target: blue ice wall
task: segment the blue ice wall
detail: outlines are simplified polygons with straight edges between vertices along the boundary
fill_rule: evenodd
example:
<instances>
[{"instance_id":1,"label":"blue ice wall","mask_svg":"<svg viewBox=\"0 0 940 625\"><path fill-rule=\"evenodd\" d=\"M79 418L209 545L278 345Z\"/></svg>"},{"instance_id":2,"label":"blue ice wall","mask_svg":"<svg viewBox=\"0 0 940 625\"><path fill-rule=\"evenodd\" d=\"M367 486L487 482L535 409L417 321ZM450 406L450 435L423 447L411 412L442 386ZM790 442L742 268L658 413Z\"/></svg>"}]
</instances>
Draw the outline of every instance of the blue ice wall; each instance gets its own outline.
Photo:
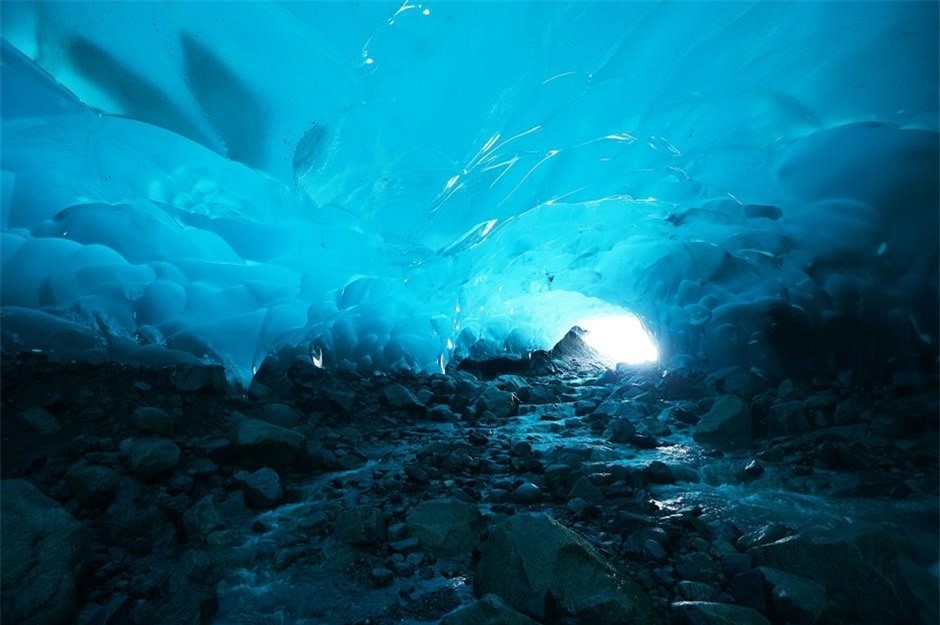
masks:
<instances>
[{"instance_id":1,"label":"blue ice wall","mask_svg":"<svg viewBox=\"0 0 940 625\"><path fill-rule=\"evenodd\" d=\"M110 357L149 362L195 359L224 363L233 376L245 381L268 353L286 345L365 371L400 366L430 370L471 351L516 351L552 345L577 319L623 307L642 315L671 362L757 366L769 373L849 362L907 362L937 350L938 3L825 3L427 2L419 3L2 3L2 328L4 344L51 351L65 357Z\"/></svg>"}]
</instances>

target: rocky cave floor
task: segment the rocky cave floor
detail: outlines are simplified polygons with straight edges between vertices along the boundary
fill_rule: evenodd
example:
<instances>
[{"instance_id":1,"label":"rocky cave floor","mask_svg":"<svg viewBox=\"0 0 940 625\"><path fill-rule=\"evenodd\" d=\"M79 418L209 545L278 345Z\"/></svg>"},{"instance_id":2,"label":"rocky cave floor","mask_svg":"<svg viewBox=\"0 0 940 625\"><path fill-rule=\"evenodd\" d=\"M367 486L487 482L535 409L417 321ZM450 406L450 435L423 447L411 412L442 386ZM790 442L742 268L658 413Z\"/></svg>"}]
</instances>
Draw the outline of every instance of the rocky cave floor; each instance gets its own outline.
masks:
<instances>
[{"instance_id":1,"label":"rocky cave floor","mask_svg":"<svg viewBox=\"0 0 940 625\"><path fill-rule=\"evenodd\" d=\"M937 623L938 491L937 378L901 376L890 385L856 385L850 376L769 384L751 372L571 371L480 380L467 373L362 377L332 373L302 362L263 368L247 392L231 389L217 367L142 369L112 364L54 363L37 354L6 354L2 361L2 619L3 623L158 624L384 624L441 622L445 625L675 623L704 624Z\"/></svg>"}]
</instances>

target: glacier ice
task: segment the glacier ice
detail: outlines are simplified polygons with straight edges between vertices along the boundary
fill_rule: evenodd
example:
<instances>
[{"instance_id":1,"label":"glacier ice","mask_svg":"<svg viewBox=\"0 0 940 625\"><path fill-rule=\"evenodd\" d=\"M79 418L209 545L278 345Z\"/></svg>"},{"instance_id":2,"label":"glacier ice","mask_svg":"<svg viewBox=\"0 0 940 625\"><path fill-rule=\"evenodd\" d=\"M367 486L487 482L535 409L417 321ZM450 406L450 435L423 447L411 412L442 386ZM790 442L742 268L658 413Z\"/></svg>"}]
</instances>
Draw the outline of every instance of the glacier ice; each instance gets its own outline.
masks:
<instances>
[{"instance_id":1,"label":"glacier ice","mask_svg":"<svg viewBox=\"0 0 940 625\"><path fill-rule=\"evenodd\" d=\"M364 371L400 367L435 370L458 356L549 347L579 320L632 310L654 334L665 361L754 366L770 372L850 357L859 363L935 357L937 334L938 8L936 3L426 3L2 3L2 283L0 289L3 343L80 358L119 358L135 362L206 361L223 363L232 377L246 382L267 355L283 346Z\"/></svg>"}]
</instances>

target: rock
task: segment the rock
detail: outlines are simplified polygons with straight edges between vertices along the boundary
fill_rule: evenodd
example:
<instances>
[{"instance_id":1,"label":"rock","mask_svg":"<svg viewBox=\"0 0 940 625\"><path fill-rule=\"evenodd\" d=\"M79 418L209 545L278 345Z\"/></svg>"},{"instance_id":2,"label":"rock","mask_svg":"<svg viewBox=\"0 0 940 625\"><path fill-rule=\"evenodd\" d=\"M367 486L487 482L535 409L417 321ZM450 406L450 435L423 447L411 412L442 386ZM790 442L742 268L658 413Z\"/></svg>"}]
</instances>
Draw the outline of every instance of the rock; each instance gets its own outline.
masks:
<instances>
[{"instance_id":1,"label":"rock","mask_svg":"<svg viewBox=\"0 0 940 625\"><path fill-rule=\"evenodd\" d=\"M132 422L135 428L146 433L156 434L162 436L172 436L176 424L174 418L169 414L160 408L147 406L136 408L132 414Z\"/></svg>"},{"instance_id":2,"label":"rock","mask_svg":"<svg viewBox=\"0 0 940 625\"><path fill-rule=\"evenodd\" d=\"M815 542L800 535L795 535L751 549L759 565L781 570L813 581L825 588L830 598L851 621L861 623L916 622L914 612L919 608L903 578L897 570L897 553L899 548L891 538L884 534L874 533L856 538Z\"/></svg>"},{"instance_id":3,"label":"rock","mask_svg":"<svg viewBox=\"0 0 940 625\"><path fill-rule=\"evenodd\" d=\"M386 567L376 567L370 570L369 576L370 580L378 587L383 587L391 584L394 579L394 573Z\"/></svg>"},{"instance_id":4,"label":"rock","mask_svg":"<svg viewBox=\"0 0 940 625\"><path fill-rule=\"evenodd\" d=\"M0 485L0 532L3 542L3 555L0 566L0 620L4 623L25 623L39 625L63 625L71 621L76 608L76 583L83 557L83 536L79 524L55 501L47 497L25 480L1 480Z\"/></svg>"},{"instance_id":5,"label":"rock","mask_svg":"<svg viewBox=\"0 0 940 625\"><path fill-rule=\"evenodd\" d=\"M692 552L681 557L676 567L677 572L683 579L708 583L717 581L722 573L721 564L703 553L697 552Z\"/></svg>"},{"instance_id":6,"label":"rock","mask_svg":"<svg viewBox=\"0 0 940 625\"><path fill-rule=\"evenodd\" d=\"M225 519L211 494L205 496L185 512L183 519L183 525L187 534L191 540L201 541L206 540L208 536L217 530L225 529Z\"/></svg>"},{"instance_id":7,"label":"rock","mask_svg":"<svg viewBox=\"0 0 940 625\"><path fill-rule=\"evenodd\" d=\"M410 390L400 384L392 384L385 388L383 395L388 406L395 410L402 410L422 412L426 406L420 402Z\"/></svg>"},{"instance_id":8,"label":"rock","mask_svg":"<svg viewBox=\"0 0 940 625\"><path fill-rule=\"evenodd\" d=\"M715 588L705 583L684 580L677 583L677 590L679 595L686 601L703 602L709 602L713 601L718 593Z\"/></svg>"},{"instance_id":9,"label":"rock","mask_svg":"<svg viewBox=\"0 0 940 625\"><path fill-rule=\"evenodd\" d=\"M283 496L283 492L279 474L272 469L265 467L251 473L240 472L235 476L244 486L248 504L255 507L262 508L272 507L278 503Z\"/></svg>"},{"instance_id":10,"label":"rock","mask_svg":"<svg viewBox=\"0 0 940 625\"><path fill-rule=\"evenodd\" d=\"M796 625L814 625L823 619L830 604L824 588L811 580L768 567L761 567L756 569L766 580L771 590L769 615L775 620Z\"/></svg>"},{"instance_id":11,"label":"rock","mask_svg":"<svg viewBox=\"0 0 940 625\"><path fill-rule=\"evenodd\" d=\"M542 491L538 486L530 482L526 482L511 492L511 497L514 502L522 504L533 504L542 500Z\"/></svg>"},{"instance_id":12,"label":"rock","mask_svg":"<svg viewBox=\"0 0 940 625\"><path fill-rule=\"evenodd\" d=\"M745 466L744 471L745 475L751 478L756 478L762 475L765 471L764 467L756 460L752 460Z\"/></svg>"},{"instance_id":13,"label":"rock","mask_svg":"<svg viewBox=\"0 0 940 625\"><path fill-rule=\"evenodd\" d=\"M252 465L267 465L275 467L289 466L294 462L304 445L305 437L294 431L259 420L253 419L246 419L235 427L231 439L236 451L236 457L245 464Z\"/></svg>"},{"instance_id":14,"label":"rock","mask_svg":"<svg viewBox=\"0 0 940 625\"><path fill-rule=\"evenodd\" d=\"M813 430L813 425L806 411L804 402L800 400L794 400L774 404L768 411L766 422L766 431L768 436L773 437L805 433Z\"/></svg>"},{"instance_id":15,"label":"rock","mask_svg":"<svg viewBox=\"0 0 940 625\"><path fill-rule=\"evenodd\" d=\"M120 447L128 455L128 469L134 475L142 479L149 479L172 470L178 465L181 453L180 449L173 441L163 438L138 438L125 440Z\"/></svg>"},{"instance_id":16,"label":"rock","mask_svg":"<svg viewBox=\"0 0 940 625\"><path fill-rule=\"evenodd\" d=\"M476 401L477 410L480 413L487 411L491 412L496 418L503 419L510 417L516 413L518 405L518 401L516 397L513 393L501 390L496 384L490 383Z\"/></svg>"},{"instance_id":17,"label":"rock","mask_svg":"<svg viewBox=\"0 0 940 625\"><path fill-rule=\"evenodd\" d=\"M89 507L98 507L107 506L113 499L116 493L120 478L117 472L107 467L78 462L70 468L65 477L72 495L81 505Z\"/></svg>"},{"instance_id":18,"label":"rock","mask_svg":"<svg viewBox=\"0 0 940 625\"><path fill-rule=\"evenodd\" d=\"M637 429L629 419L625 418L618 418L611 421L608 426L609 434L608 440L613 443L624 444L630 443L633 436L637 433Z\"/></svg>"},{"instance_id":19,"label":"rock","mask_svg":"<svg viewBox=\"0 0 940 625\"><path fill-rule=\"evenodd\" d=\"M433 553L443 555L452 555L468 552L479 539L485 527L484 519L477 506L452 499L443 499L422 502L408 513L407 522L411 534L418 539L423 547Z\"/></svg>"},{"instance_id":20,"label":"rock","mask_svg":"<svg viewBox=\"0 0 940 625\"><path fill-rule=\"evenodd\" d=\"M264 405L263 410L264 420L281 427L289 428L295 426L301 422L301 416L293 407L280 403L269 403Z\"/></svg>"},{"instance_id":21,"label":"rock","mask_svg":"<svg viewBox=\"0 0 940 625\"><path fill-rule=\"evenodd\" d=\"M203 365L182 365L175 370L170 379L176 390L184 392L207 392L219 394L223 394L228 390L224 368L220 365Z\"/></svg>"},{"instance_id":22,"label":"rock","mask_svg":"<svg viewBox=\"0 0 940 625\"><path fill-rule=\"evenodd\" d=\"M30 428L42 435L51 435L55 434L61 430L61 426L58 420L52 414L45 410L37 407L33 407L17 414L17 419Z\"/></svg>"},{"instance_id":23,"label":"rock","mask_svg":"<svg viewBox=\"0 0 940 625\"><path fill-rule=\"evenodd\" d=\"M217 530L210 533L206 537L206 543L211 546L224 546L233 544L237 539L237 535L232 529L225 529L223 530Z\"/></svg>"},{"instance_id":24,"label":"rock","mask_svg":"<svg viewBox=\"0 0 940 625\"><path fill-rule=\"evenodd\" d=\"M334 533L335 538L347 544L367 544L379 542L385 538L385 524L381 511L368 506L361 506L356 508L346 509L339 512L336 519Z\"/></svg>"},{"instance_id":25,"label":"rock","mask_svg":"<svg viewBox=\"0 0 940 625\"><path fill-rule=\"evenodd\" d=\"M704 415L699 423L695 428L693 435L695 441L718 448L732 448L744 446L750 442L752 434L750 410L745 402L736 396L730 395L724 395L718 399L709 411Z\"/></svg>"},{"instance_id":26,"label":"rock","mask_svg":"<svg viewBox=\"0 0 940 625\"><path fill-rule=\"evenodd\" d=\"M440 625L538 625L535 621L513 610L504 601L494 594L488 594L478 601L472 604L464 606L446 615L440 620Z\"/></svg>"},{"instance_id":27,"label":"rock","mask_svg":"<svg viewBox=\"0 0 940 625\"><path fill-rule=\"evenodd\" d=\"M676 482L676 478L671 467L663 462L658 460L652 462L643 469L643 474L649 483L654 484L672 484Z\"/></svg>"},{"instance_id":28,"label":"rock","mask_svg":"<svg viewBox=\"0 0 940 625\"><path fill-rule=\"evenodd\" d=\"M728 604L693 601L684 601L671 604L673 615L677 617L677 622L681 625L771 625L769 621L758 612L750 608Z\"/></svg>"},{"instance_id":29,"label":"rock","mask_svg":"<svg viewBox=\"0 0 940 625\"><path fill-rule=\"evenodd\" d=\"M587 502L594 503L601 503L604 499L604 495L600 488L593 484L586 476L582 476L575 483L569 492L569 500L577 499L581 499Z\"/></svg>"},{"instance_id":30,"label":"rock","mask_svg":"<svg viewBox=\"0 0 940 625\"><path fill-rule=\"evenodd\" d=\"M659 618L644 592L629 580L619 578L611 567L581 538L544 514L521 514L510 518L497 526L480 550L480 558L475 568L474 590L478 598L490 593L500 595L511 607L542 621L552 610L601 623L660 623Z\"/></svg>"}]
</instances>

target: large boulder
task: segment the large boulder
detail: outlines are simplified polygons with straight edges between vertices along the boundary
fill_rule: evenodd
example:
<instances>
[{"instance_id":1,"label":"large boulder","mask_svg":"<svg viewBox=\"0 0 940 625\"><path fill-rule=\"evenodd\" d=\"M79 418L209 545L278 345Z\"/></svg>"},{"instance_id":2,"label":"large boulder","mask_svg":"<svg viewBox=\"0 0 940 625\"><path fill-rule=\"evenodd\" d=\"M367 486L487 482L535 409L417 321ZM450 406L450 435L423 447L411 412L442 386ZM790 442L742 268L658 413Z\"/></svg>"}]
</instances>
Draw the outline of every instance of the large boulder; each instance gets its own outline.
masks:
<instances>
[{"instance_id":1,"label":"large boulder","mask_svg":"<svg viewBox=\"0 0 940 625\"><path fill-rule=\"evenodd\" d=\"M245 419L236 426L231 437L232 442L236 449L236 456L245 464L253 465L290 466L297 457L305 442L304 436L291 430L256 419Z\"/></svg>"},{"instance_id":2,"label":"large boulder","mask_svg":"<svg viewBox=\"0 0 940 625\"><path fill-rule=\"evenodd\" d=\"M513 610L498 596L490 594L485 596L477 602L462 607L444 616L440 621L440 625L538 625L535 621Z\"/></svg>"},{"instance_id":3,"label":"large boulder","mask_svg":"<svg viewBox=\"0 0 940 625\"><path fill-rule=\"evenodd\" d=\"M636 623L653 624L661 622L649 599L642 590L629 580L619 577L591 546L574 533L544 514L521 514L508 519L496 527L489 538L482 546L475 572L474 590L478 598L491 593L501 596L511 607L542 621L549 615L566 614L575 616L584 624L626 625Z\"/></svg>"},{"instance_id":4,"label":"large boulder","mask_svg":"<svg viewBox=\"0 0 940 625\"><path fill-rule=\"evenodd\" d=\"M11 624L54 625L70 623L76 606L76 579L81 565L83 550L83 534L78 523L57 503L47 497L25 480L1 480L0 485L0 527L3 556L0 562L0 621Z\"/></svg>"},{"instance_id":5,"label":"large boulder","mask_svg":"<svg viewBox=\"0 0 940 625\"><path fill-rule=\"evenodd\" d=\"M733 448L745 446L751 441L752 433L751 413L747 404L735 395L724 395L718 399L709 411L702 417L693 434L693 438L700 443L719 448Z\"/></svg>"},{"instance_id":6,"label":"large boulder","mask_svg":"<svg viewBox=\"0 0 940 625\"><path fill-rule=\"evenodd\" d=\"M685 601L672 603L672 612L678 625L771 625L769 621L758 612L750 608L729 604L694 601Z\"/></svg>"},{"instance_id":7,"label":"large boulder","mask_svg":"<svg viewBox=\"0 0 940 625\"><path fill-rule=\"evenodd\" d=\"M245 490L246 499L249 505L260 508L266 508L276 505L283 496L283 491L278 473L272 469L265 467L251 473L242 472L236 473L236 479L241 482Z\"/></svg>"},{"instance_id":8,"label":"large boulder","mask_svg":"<svg viewBox=\"0 0 940 625\"><path fill-rule=\"evenodd\" d=\"M424 501L410 511L407 517L407 524L412 535L418 539L424 548L436 554L451 555L469 551L479 539L485 526L483 516L475 505L451 499Z\"/></svg>"},{"instance_id":9,"label":"large boulder","mask_svg":"<svg viewBox=\"0 0 940 625\"><path fill-rule=\"evenodd\" d=\"M135 428L143 432L155 434L161 436L171 436L175 428L176 424L175 418L165 411L157 407L147 406L142 406L135 409L132 415L132 422Z\"/></svg>"},{"instance_id":10,"label":"large boulder","mask_svg":"<svg viewBox=\"0 0 940 625\"><path fill-rule=\"evenodd\" d=\"M812 580L768 567L760 567L754 570L764 578L770 590L770 614L776 620L797 625L815 625L826 618L829 607L828 597L824 588Z\"/></svg>"},{"instance_id":11,"label":"large boulder","mask_svg":"<svg viewBox=\"0 0 940 625\"><path fill-rule=\"evenodd\" d=\"M860 623L926 622L930 619L917 617L935 608L935 596L931 606L918 600L909 585L909 574L903 569L898 554L904 550L893 537L880 533L873 533L853 538L819 541L813 541L801 535L790 536L774 542L755 547L750 550L758 564L812 580L824 588L829 597L850 621Z\"/></svg>"}]
</instances>

